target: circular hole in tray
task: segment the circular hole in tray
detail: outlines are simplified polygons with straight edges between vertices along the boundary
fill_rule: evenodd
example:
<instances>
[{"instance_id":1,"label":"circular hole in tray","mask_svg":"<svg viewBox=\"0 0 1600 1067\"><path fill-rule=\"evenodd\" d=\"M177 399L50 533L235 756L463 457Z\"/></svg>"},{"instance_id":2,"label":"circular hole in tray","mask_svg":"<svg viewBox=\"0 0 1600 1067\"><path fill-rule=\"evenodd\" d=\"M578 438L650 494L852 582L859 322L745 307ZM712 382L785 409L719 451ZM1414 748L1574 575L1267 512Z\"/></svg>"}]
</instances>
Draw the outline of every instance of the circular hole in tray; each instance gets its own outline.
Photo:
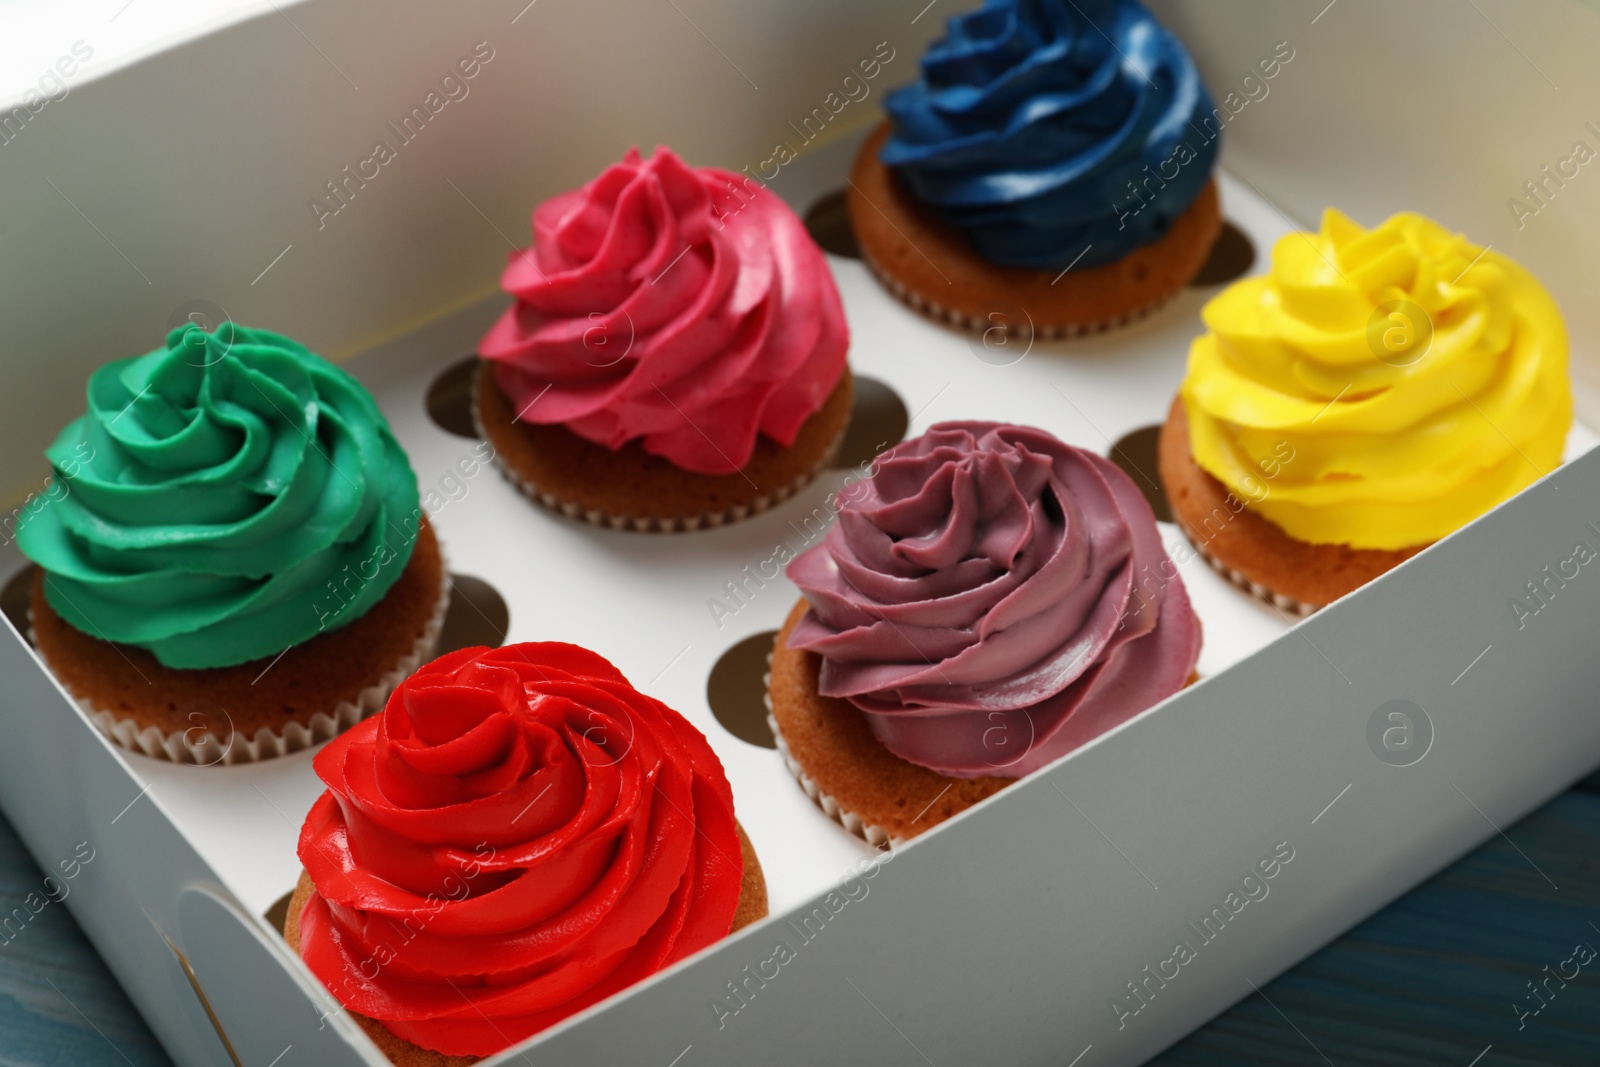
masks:
<instances>
[{"instance_id":1,"label":"circular hole in tray","mask_svg":"<svg viewBox=\"0 0 1600 1067\"><path fill-rule=\"evenodd\" d=\"M1209 258L1191 282L1191 286L1208 286L1221 284L1232 281L1248 272L1255 262L1256 254L1251 238L1230 221L1225 221L1223 230L1212 248Z\"/></svg>"},{"instance_id":2,"label":"circular hole in tray","mask_svg":"<svg viewBox=\"0 0 1600 1067\"><path fill-rule=\"evenodd\" d=\"M294 894L292 889L280 897L270 906L264 914L265 919L271 928L281 934L285 932L290 902Z\"/></svg>"},{"instance_id":3,"label":"circular hole in tray","mask_svg":"<svg viewBox=\"0 0 1600 1067\"><path fill-rule=\"evenodd\" d=\"M442 655L464 648L481 646L498 647L504 643L509 626L509 611L504 599L492 585L476 576L451 574L452 594L446 617L441 630L436 655Z\"/></svg>"},{"instance_id":4,"label":"circular hole in tray","mask_svg":"<svg viewBox=\"0 0 1600 1067\"><path fill-rule=\"evenodd\" d=\"M849 221L844 190L840 189L826 194L811 204L804 214L804 223L808 231L817 244L827 252L842 257L853 259L861 259L859 247Z\"/></svg>"},{"instance_id":5,"label":"circular hole in tray","mask_svg":"<svg viewBox=\"0 0 1600 1067\"><path fill-rule=\"evenodd\" d=\"M14 573L0 590L0 610L26 639L30 634L29 605L32 585L37 568L36 564L28 563Z\"/></svg>"},{"instance_id":6,"label":"circular hole in tray","mask_svg":"<svg viewBox=\"0 0 1600 1067\"><path fill-rule=\"evenodd\" d=\"M437 376L429 386L426 397L426 408L431 419L438 427L454 435L475 439L479 437L472 416L472 390L478 360L476 356L469 356L451 365Z\"/></svg>"},{"instance_id":7,"label":"circular hole in tray","mask_svg":"<svg viewBox=\"0 0 1600 1067\"><path fill-rule=\"evenodd\" d=\"M708 702L717 721L735 737L760 747L776 749L776 742L768 725L765 700L768 660L777 631L766 631L743 639L725 651L712 668L707 683Z\"/></svg>"},{"instance_id":8,"label":"circular hole in tray","mask_svg":"<svg viewBox=\"0 0 1600 1067\"><path fill-rule=\"evenodd\" d=\"M909 424L909 415L904 402L890 386L876 379L857 375L854 381L855 394L851 420L832 464L837 469L855 468L872 460L888 448L902 441Z\"/></svg>"},{"instance_id":9,"label":"circular hole in tray","mask_svg":"<svg viewBox=\"0 0 1600 1067\"><path fill-rule=\"evenodd\" d=\"M1145 497L1158 521L1173 522L1173 515L1161 481L1157 457L1161 425L1153 425L1137 429L1125 435L1113 444L1108 458L1132 478Z\"/></svg>"}]
</instances>

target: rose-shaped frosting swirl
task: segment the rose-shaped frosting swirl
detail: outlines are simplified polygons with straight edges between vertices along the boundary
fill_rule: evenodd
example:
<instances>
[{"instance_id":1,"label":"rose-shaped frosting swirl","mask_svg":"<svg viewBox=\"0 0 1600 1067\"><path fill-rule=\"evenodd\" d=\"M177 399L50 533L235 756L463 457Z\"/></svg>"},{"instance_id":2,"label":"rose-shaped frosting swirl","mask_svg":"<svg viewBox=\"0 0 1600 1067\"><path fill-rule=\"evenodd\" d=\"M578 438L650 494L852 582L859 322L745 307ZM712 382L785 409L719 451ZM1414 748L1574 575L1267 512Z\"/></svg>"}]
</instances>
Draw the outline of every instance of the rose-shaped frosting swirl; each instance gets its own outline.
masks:
<instances>
[{"instance_id":1,"label":"rose-shaped frosting swirl","mask_svg":"<svg viewBox=\"0 0 1600 1067\"><path fill-rule=\"evenodd\" d=\"M341 1002L415 1044L451 1055L490 1055L728 934L740 895L743 865L729 784L708 743L681 715L638 691L604 658L571 644L532 643L451 653L425 666L394 691L384 712L331 741L314 762L328 788L309 812L297 852L316 889L300 916L302 957Z\"/></svg>"},{"instance_id":2,"label":"rose-shaped frosting swirl","mask_svg":"<svg viewBox=\"0 0 1600 1067\"><path fill-rule=\"evenodd\" d=\"M1271 273L1238 281L1202 309L1208 332L1193 342L1183 391L1195 460L1264 517L1300 541L1397 550L1438 540L1534 482L1559 464L1572 415L1566 330L1554 301L1538 280L1515 262L1414 213L1397 214L1370 231L1329 209L1317 234L1287 234L1274 247ZM1257 474L1286 441L1295 456L1265 489Z\"/></svg>"},{"instance_id":3,"label":"rose-shaped frosting swirl","mask_svg":"<svg viewBox=\"0 0 1600 1067\"><path fill-rule=\"evenodd\" d=\"M45 592L52 608L73 626L95 637L146 648L166 667L214 668L266 657L358 618L384 597L411 557L419 517L417 480L372 397L351 376L285 336L224 322L212 335L191 326L171 331L164 348L98 368L87 384L88 413L67 425L46 452L67 493L26 518L17 532L20 549L46 572Z\"/></svg>"},{"instance_id":4,"label":"rose-shaped frosting swirl","mask_svg":"<svg viewBox=\"0 0 1600 1067\"><path fill-rule=\"evenodd\" d=\"M1128 476L1100 456L1072 447L1041 430L987 422L949 422L884 454L872 476L841 491L839 519L822 544L798 557L787 569L811 607L792 633L789 645L821 654L820 693L848 699L864 712L876 737L898 756L952 777L1021 776L1039 768L1183 688L1197 660L1201 635L1185 589L1162 545L1150 508Z\"/></svg>"},{"instance_id":5,"label":"rose-shaped frosting swirl","mask_svg":"<svg viewBox=\"0 0 1600 1067\"><path fill-rule=\"evenodd\" d=\"M562 425L580 437L615 450L630 441L686 470L711 475L731 474L750 460L759 432L786 447L832 392L844 368L848 337L840 299L823 255L788 206L751 179L709 168L696 171L665 147L645 161L635 149L588 184L540 204L533 213L534 248L511 255L501 284L517 301L481 340L478 354L495 365L495 380L525 422Z\"/></svg>"},{"instance_id":6,"label":"rose-shaped frosting swirl","mask_svg":"<svg viewBox=\"0 0 1600 1067\"><path fill-rule=\"evenodd\" d=\"M998 265L1057 270L1106 264L1162 237L1209 183L1219 142L1203 124L1212 118L1213 104L1184 46L1134 0L988 0L981 8L950 18L946 36L930 46L922 61L922 78L886 99L894 133L879 157L905 181L912 194L968 236L981 256Z\"/></svg>"}]
</instances>

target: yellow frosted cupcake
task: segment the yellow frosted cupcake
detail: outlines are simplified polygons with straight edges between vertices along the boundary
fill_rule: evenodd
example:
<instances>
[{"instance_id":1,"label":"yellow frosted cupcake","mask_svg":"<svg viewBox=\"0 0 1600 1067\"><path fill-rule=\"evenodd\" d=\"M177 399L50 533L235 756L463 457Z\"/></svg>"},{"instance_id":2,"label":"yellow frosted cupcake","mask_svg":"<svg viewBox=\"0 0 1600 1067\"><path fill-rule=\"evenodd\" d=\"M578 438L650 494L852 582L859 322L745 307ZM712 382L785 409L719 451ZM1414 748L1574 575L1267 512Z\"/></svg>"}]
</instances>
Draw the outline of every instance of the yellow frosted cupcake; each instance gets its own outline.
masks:
<instances>
[{"instance_id":1,"label":"yellow frosted cupcake","mask_svg":"<svg viewBox=\"0 0 1600 1067\"><path fill-rule=\"evenodd\" d=\"M1572 416L1566 329L1554 300L1533 275L1514 261L1414 213L1397 214L1370 231L1330 208L1318 233L1287 234L1274 248L1271 273L1238 281L1205 305L1206 332L1191 347L1188 371L1162 434L1160 465L1174 513L1198 550L1232 579L1286 608L1307 613L1355 589L1532 484L1559 465Z\"/></svg>"}]
</instances>

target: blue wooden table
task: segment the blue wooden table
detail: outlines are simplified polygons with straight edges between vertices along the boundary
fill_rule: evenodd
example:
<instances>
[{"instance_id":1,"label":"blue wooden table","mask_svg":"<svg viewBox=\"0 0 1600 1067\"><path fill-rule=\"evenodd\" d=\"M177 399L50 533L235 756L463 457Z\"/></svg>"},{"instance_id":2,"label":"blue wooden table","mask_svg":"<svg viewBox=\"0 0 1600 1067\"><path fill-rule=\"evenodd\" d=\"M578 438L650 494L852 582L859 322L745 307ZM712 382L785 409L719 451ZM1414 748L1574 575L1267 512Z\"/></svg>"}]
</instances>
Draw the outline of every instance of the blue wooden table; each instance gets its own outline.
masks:
<instances>
[{"instance_id":1,"label":"blue wooden table","mask_svg":"<svg viewBox=\"0 0 1600 1067\"><path fill-rule=\"evenodd\" d=\"M63 905L48 903L8 940L0 933L0 1064L4 1067L43 1067L47 1065L167 1065L168 1059ZM34 893L36 901L45 899L44 877L4 819L0 817L0 915L9 915Z\"/></svg>"},{"instance_id":2,"label":"blue wooden table","mask_svg":"<svg viewBox=\"0 0 1600 1067\"><path fill-rule=\"evenodd\" d=\"M1600 1064L1600 956L1581 963L1580 943L1600 951L1600 781L1568 793L1391 906L1158 1058L1161 1067L1354 1067L1358 1065L1436 1064L1457 1067L1587 1067ZM161 1065L169 1062L65 909L48 904L9 943L0 938L0 1067L55 1067L59 1065ZM0 819L0 914L42 888L43 877L5 822Z\"/></svg>"},{"instance_id":3,"label":"blue wooden table","mask_svg":"<svg viewBox=\"0 0 1600 1067\"><path fill-rule=\"evenodd\" d=\"M1437 1064L1458 1067L1600 1066L1600 956L1578 962L1600 948L1600 784L1594 781L1566 794L1375 916L1158 1058L1162 1067L1385 1065ZM1574 949L1582 943L1589 949L1575 958Z\"/></svg>"}]
</instances>

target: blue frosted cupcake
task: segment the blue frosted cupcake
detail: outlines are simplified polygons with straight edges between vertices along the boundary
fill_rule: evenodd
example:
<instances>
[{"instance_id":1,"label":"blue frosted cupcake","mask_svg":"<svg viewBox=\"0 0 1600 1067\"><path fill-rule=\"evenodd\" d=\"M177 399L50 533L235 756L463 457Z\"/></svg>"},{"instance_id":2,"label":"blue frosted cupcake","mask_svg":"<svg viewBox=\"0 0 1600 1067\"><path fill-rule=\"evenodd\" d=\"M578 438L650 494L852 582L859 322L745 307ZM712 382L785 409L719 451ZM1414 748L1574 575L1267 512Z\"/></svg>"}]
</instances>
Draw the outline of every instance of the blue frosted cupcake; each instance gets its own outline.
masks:
<instances>
[{"instance_id":1,"label":"blue frosted cupcake","mask_svg":"<svg viewBox=\"0 0 1600 1067\"><path fill-rule=\"evenodd\" d=\"M1135 0L989 0L981 8L950 19L947 33L923 55L920 80L888 96L889 120L865 142L855 163L848 203L864 259L889 288L918 309L958 326L1056 336L1092 331L1137 318L1185 286L1204 264L1222 225L1213 173L1222 121L1184 46Z\"/></svg>"}]
</instances>

